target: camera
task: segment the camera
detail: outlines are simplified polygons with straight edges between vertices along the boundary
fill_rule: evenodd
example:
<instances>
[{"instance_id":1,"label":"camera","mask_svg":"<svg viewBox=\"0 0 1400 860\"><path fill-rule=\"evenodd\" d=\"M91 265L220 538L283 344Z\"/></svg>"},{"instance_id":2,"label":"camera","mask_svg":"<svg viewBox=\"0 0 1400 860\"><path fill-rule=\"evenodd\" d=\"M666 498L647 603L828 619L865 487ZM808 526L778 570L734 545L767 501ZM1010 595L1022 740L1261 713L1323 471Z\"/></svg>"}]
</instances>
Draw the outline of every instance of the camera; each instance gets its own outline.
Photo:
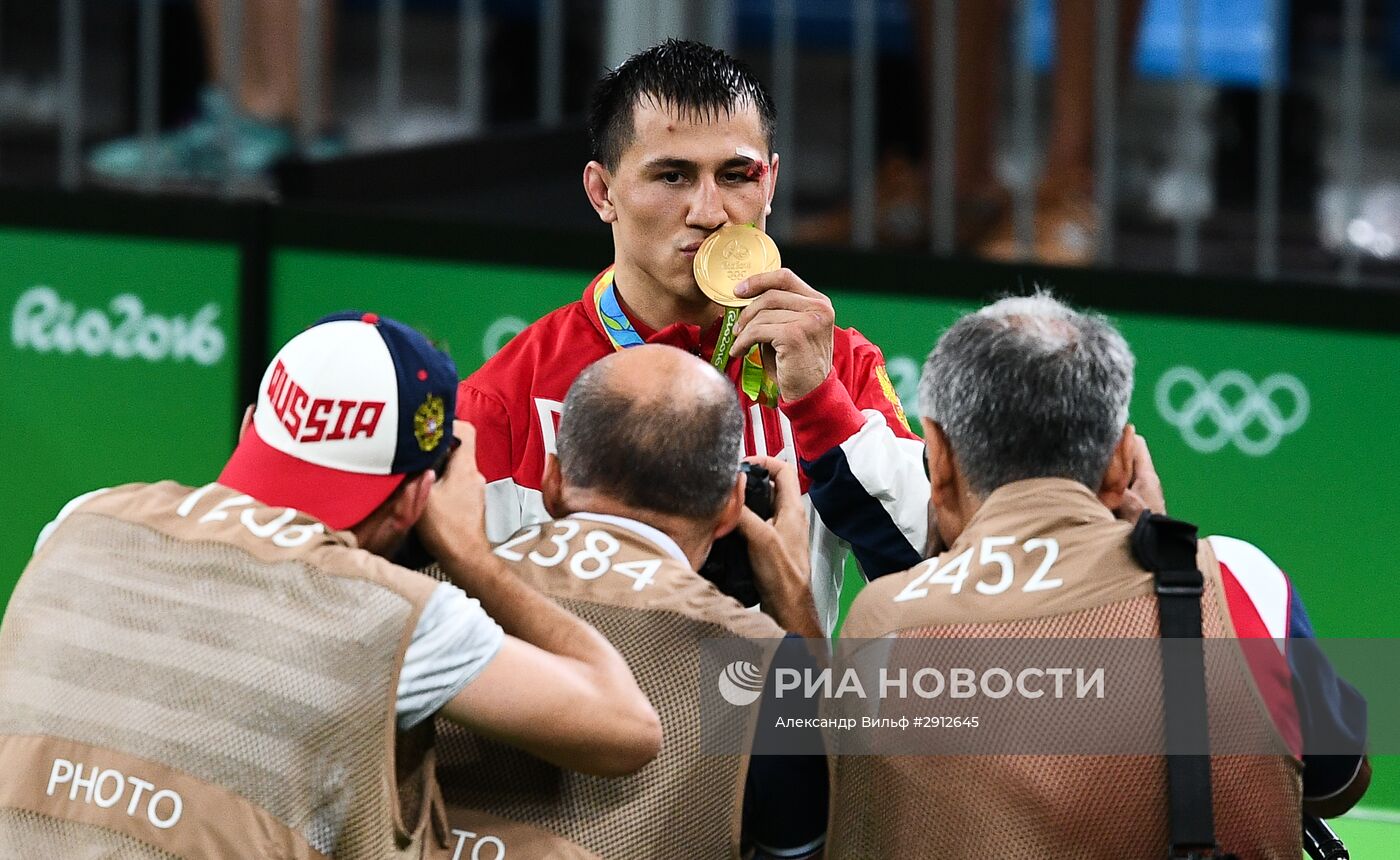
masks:
<instances>
[{"instance_id":1,"label":"camera","mask_svg":"<svg viewBox=\"0 0 1400 860\"><path fill-rule=\"evenodd\" d=\"M748 555L747 542L737 529L715 542L699 573L712 583L723 593L737 600L745 607L759 604L759 597ZM765 521L773 516L774 488L769 470L760 465L744 462L739 465L739 471L747 475L744 502L746 507Z\"/></svg>"}]
</instances>

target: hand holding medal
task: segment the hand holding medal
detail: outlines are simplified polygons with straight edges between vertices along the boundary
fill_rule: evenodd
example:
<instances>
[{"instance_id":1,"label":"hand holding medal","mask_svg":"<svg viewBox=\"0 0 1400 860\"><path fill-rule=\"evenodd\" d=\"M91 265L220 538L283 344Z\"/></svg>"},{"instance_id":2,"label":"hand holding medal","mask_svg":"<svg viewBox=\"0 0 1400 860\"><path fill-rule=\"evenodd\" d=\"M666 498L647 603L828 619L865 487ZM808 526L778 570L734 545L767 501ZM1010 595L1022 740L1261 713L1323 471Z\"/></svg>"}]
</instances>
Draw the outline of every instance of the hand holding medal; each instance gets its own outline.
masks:
<instances>
[{"instance_id":1,"label":"hand holding medal","mask_svg":"<svg viewBox=\"0 0 1400 860\"><path fill-rule=\"evenodd\" d=\"M698 248L693 263L697 284L708 298L727 309L711 364L724 373L730 356L743 357L742 387L752 400L776 405L778 391L790 401L810 393L829 376L832 366L834 310L829 299L783 267L776 244L758 228L746 225L728 225L711 234Z\"/></svg>"}]
</instances>

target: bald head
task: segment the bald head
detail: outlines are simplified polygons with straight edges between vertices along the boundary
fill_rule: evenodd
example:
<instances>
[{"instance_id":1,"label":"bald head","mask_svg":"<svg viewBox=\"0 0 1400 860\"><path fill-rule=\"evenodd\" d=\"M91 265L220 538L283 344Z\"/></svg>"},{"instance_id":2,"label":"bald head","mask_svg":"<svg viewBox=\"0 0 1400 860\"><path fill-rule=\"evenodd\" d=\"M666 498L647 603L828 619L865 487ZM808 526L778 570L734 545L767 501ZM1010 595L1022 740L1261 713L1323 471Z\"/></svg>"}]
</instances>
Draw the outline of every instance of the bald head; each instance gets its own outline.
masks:
<instances>
[{"instance_id":1,"label":"bald head","mask_svg":"<svg viewBox=\"0 0 1400 860\"><path fill-rule=\"evenodd\" d=\"M718 515L734 486L743 425L742 412L732 385L708 364L679 349L658 345L646 345L619 351L589 366L573 382L565 399L557 439L557 454L565 486L603 493L629 507L699 520Z\"/></svg>"},{"instance_id":2,"label":"bald head","mask_svg":"<svg viewBox=\"0 0 1400 860\"><path fill-rule=\"evenodd\" d=\"M617 396L639 404L670 404L677 408L738 405L732 385L709 364L685 351L668 346L648 344L616 352L588 367L580 377L596 375L598 382Z\"/></svg>"}]
</instances>

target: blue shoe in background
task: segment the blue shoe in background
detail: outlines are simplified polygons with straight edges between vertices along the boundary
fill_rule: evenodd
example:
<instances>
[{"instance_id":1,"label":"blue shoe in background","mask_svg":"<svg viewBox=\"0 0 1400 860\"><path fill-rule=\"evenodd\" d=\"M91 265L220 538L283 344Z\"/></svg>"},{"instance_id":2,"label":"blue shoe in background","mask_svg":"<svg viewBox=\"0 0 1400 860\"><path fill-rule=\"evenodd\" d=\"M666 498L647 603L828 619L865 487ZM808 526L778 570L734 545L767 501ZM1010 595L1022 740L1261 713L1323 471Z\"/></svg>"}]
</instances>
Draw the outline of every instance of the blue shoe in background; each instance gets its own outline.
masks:
<instances>
[{"instance_id":1,"label":"blue shoe in background","mask_svg":"<svg viewBox=\"0 0 1400 860\"><path fill-rule=\"evenodd\" d=\"M86 164L92 180L120 185L147 182L163 185L204 185L265 179L270 168L278 161L297 152L295 137L286 125L260 121L238 111L223 91L208 87L200 94L200 111L194 120L182 127L157 136L148 148L142 137L123 138L98 145L90 153ZM340 155L346 147L339 137L321 136L308 147L307 157L321 159ZM229 138L225 144L225 128Z\"/></svg>"}]
</instances>

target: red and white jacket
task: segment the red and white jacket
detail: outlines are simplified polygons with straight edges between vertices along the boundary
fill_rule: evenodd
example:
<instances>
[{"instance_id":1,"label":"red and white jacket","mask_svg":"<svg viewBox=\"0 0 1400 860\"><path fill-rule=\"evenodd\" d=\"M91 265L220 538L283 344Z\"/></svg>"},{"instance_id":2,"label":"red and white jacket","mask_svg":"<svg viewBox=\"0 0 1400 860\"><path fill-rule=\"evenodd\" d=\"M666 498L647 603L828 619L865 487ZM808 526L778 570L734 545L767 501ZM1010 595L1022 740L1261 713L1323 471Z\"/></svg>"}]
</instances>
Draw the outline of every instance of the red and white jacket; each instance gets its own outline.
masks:
<instances>
[{"instance_id":1,"label":"red and white jacket","mask_svg":"<svg viewBox=\"0 0 1400 860\"><path fill-rule=\"evenodd\" d=\"M731 360L726 373L735 383L745 414L744 455L763 454L799 463L802 488L809 503L814 598L828 634L836 624L846 549L851 548L867 577L905 569L920 561L926 538L929 489L923 463L923 443L909 428L878 349L853 329L834 329L833 370L826 380L803 398L774 404L744 391L742 359ZM632 342L669 344L709 360L719 333L719 321L704 329L680 322L655 332L627 314L621 303L601 304L614 298L611 267L590 282L581 300L556 310L529 326L459 386L457 416L476 426L478 464L487 482L487 533L492 542L502 541L524 526L548 520L539 491L546 453L553 453L560 409L569 386L583 367L630 344L617 334L616 314L625 314Z\"/></svg>"},{"instance_id":2,"label":"red and white jacket","mask_svg":"<svg viewBox=\"0 0 1400 860\"><path fill-rule=\"evenodd\" d=\"M1317 801L1329 798L1348 788L1361 768L1368 731L1366 702L1358 691L1336 674L1324 650L1317 645L1313 628L1303 603L1288 577L1266 554L1248 542L1231 537L1212 536L1208 539L1219 563L1228 609L1238 639L1270 639L1278 654L1269 648L1245 648L1245 657L1275 724L1294 754L1304 758L1303 798Z\"/></svg>"}]
</instances>

